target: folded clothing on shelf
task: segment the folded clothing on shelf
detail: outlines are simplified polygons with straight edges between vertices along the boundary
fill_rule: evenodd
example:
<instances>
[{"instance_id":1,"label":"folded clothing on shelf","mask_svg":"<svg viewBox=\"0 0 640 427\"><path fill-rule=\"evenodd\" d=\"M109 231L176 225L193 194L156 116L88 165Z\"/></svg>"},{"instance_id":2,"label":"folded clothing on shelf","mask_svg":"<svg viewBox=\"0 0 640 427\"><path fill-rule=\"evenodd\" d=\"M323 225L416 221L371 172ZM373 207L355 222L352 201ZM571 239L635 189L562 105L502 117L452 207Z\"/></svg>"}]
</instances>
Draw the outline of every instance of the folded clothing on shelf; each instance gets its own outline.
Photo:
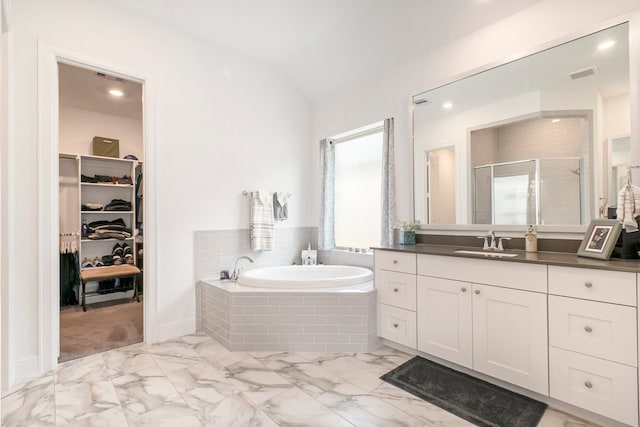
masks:
<instances>
[{"instance_id":1,"label":"folded clothing on shelf","mask_svg":"<svg viewBox=\"0 0 640 427\"><path fill-rule=\"evenodd\" d=\"M96 203L84 203L86 204L82 204L81 209L83 211L99 211L103 210L104 206L102 204Z\"/></svg>"},{"instance_id":2,"label":"folded clothing on shelf","mask_svg":"<svg viewBox=\"0 0 640 427\"><path fill-rule=\"evenodd\" d=\"M123 240L132 236L131 229L126 227L125 221L121 218L118 218L111 221L103 220L95 221L88 224L88 230L89 232L88 239L104 239L115 238Z\"/></svg>"},{"instance_id":3,"label":"folded clothing on shelf","mask_svg":"<svg viewBox=\"0 0 640 427\"><path fill-rule=\"evenodd\" d=\"M132 206L131 202L120 199L112 199L110 203L103 209L106 211L131 211L132 207Z\"/></svg>"},{"instance_id":4,"label":"folded clothing on shelf","mask_svg":"<svg viewBox=\"0 0 640 427\"><path fill-rule=\"evenodd\" d=\"M81 174L81 182L86 183L102 183L123 184L127 184L131 185L133 183L131 177L126 175L120 177L103 175L99 175L89 176Z\"/></svg>"}]
</instances>

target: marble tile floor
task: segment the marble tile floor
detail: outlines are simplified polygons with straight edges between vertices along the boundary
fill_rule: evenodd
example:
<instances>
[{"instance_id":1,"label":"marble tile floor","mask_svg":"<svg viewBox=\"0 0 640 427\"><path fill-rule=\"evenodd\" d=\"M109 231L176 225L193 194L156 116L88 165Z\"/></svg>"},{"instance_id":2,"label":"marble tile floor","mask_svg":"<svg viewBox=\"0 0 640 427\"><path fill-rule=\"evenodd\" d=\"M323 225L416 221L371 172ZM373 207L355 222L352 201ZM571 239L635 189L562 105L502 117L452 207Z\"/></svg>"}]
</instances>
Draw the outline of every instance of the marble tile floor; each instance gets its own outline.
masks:
<instances>
[{"instance_id":1,"label":"marble tile floor","mask_svg":"<svg viewBox=\"0 0 640 427\"><path fill-rule=\"evenodd\" d=\"M380 426L463 427L471 424L380 380L379 376L410 359L411 355L386 347L367 353L236 352L231 352L205 334L198 333L165 342L149 345L141 343L63 363L56 370L2 396L2 426L169 426L173 427L206 426L316 426L325 427ZM540 423L540 427L562 427L596 426L549 408Z\"/></svg>"}]
</instances>

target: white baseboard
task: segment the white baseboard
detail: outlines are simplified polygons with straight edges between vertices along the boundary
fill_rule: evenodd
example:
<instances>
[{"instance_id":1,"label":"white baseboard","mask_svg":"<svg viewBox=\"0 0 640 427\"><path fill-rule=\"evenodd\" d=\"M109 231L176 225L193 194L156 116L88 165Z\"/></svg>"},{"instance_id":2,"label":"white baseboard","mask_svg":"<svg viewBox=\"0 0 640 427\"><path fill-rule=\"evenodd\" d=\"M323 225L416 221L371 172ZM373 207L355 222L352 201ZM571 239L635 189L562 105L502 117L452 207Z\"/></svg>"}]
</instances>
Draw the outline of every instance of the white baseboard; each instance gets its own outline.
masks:
<instances>
[{"instance_id":1,"label":"white baseboard","mask_svg":"<svg viewBox=\"0 0 640 427\"><path fill-rule=\"evenodd\" d=\"M159 325L158 332L158 341L164 341L186 335L194 333L196 330L196 319L192 318L186 320L170 322Z\"/></svg>"},{"instance_id":2,"label":"white baseboard","mask_svg":"<svg viewBox=\"0 0 640 427\"><path fill-rule=\"evenodd\" d=\"M21 384L28 381L41 374L39 366L39 359L37 354L17 358L14 365L14 369L13 384L8 385L11 388L18 384Z\"/></svg>"}]
</instances>

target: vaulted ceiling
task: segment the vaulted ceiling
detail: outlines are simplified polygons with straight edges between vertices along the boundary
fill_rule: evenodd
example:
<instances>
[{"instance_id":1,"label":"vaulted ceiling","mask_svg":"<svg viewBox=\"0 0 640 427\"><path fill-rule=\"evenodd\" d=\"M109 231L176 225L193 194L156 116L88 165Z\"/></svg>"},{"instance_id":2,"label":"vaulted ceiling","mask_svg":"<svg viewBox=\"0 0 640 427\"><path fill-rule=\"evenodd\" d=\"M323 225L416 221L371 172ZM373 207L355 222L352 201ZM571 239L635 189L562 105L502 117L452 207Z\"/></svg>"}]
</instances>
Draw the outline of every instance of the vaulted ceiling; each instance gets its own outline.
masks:
<instances>
[{"instance_id":1,"label":"vaulted ceiling","mask_svg":"<svg viewBox=\"0 0 640 427\"><path fill-rule=\"evenodd\" d=\"M361 79L387 72L400 64L408 62L433 50L537 3L542 0L178 0L111 0L123 9L179 31L185 32L218 46L238 53L280 71L310 100L334 93ZM63 105L141 119L140 85L132 82L118 82L87 70L60 65L60 101ZM125 98L115 99L105 93L107 89L128 84Z\"/></svg>"},{"instance_id":2,"label":"vaulted ceiling","mask_svg":"<svg viewBox=\"0 0 640 427\"><path fill-rule=\"evenodd\" d=\"M243 0L114 0L122 7L146 16L162 24L187 32L221 46L268 64L284 73L308 98L312 99L337 91L362 78L387 71L400 63L407 62L434 49L533 5L541 0Z\"/></svg>"}]
</instances>

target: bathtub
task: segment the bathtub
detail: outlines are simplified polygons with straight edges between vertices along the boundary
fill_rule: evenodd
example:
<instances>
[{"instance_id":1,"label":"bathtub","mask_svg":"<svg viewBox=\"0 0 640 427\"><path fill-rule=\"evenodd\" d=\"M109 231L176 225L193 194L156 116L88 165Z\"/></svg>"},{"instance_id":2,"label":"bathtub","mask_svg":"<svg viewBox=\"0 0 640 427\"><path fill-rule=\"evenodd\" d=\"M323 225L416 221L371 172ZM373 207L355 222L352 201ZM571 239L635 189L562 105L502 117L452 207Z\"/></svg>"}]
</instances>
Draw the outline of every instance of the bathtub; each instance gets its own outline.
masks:
<instances>
[{"instance_id":1,"label":"bathtub","mask_svg":"<svg viewBox=\"0 0 640 427\"><path fill-rule=\"evenodd\" d=\"M322 265L304 266L293 265L289 266L266 267L249 270L241 273L236 284L256 288L268 288L275 291L284 290L313 291L320 289L327 291L369 290L373 289L373 274L371 270L361 267L337 265Z\"/></svg>"},{"instance_id":2,"label":"bathtub","mask_svg":"<svg viewBox=\"0 0 640 427\"><path fill-rule=\"evenodd\" d=\"M232 351L309 351L332 352L357 352L373 350L380 345L376 330L376 292L373 282L373 273L366 268L336 265L288 266L258 268L244 271L236 281L211 279L197 282L197 326Z\"/></svg>"}]
</instances>

